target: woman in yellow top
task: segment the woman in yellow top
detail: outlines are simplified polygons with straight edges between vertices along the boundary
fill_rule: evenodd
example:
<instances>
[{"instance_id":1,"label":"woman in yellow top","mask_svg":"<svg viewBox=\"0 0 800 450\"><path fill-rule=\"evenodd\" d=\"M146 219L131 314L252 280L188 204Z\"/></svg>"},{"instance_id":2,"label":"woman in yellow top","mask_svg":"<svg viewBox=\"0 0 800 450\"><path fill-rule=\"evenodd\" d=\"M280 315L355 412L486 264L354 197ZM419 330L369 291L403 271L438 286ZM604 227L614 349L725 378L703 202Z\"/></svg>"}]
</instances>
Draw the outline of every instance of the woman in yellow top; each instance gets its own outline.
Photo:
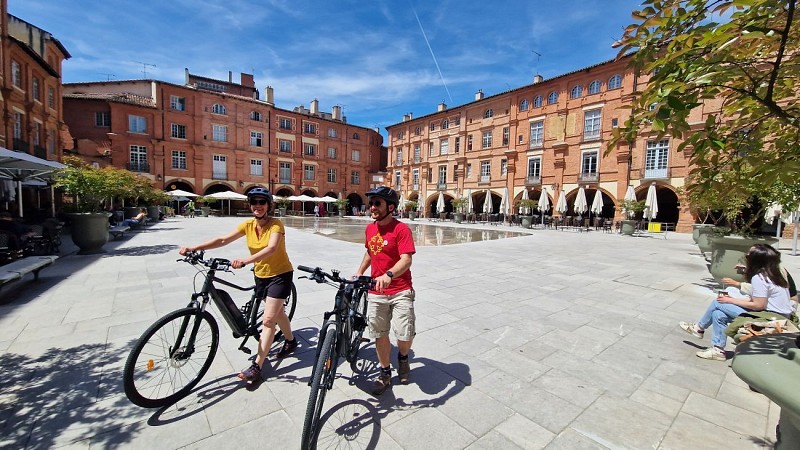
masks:
<instances>
[{"instance_id":1,"label":"woman in yellow top","mask_svg":"<svg viewBox=\"0 0 800 450\"><path fill-rule=\"evenodd\" d=\"M261 380L262 367L273 341L276 323L284 335L286 340L276 357L282 358L293 352L297 346L297 342L293 335L288 317L284 310L284 300L290 295L293 275L293 268L285 248L285 231L283 223L279 219L269 216L274 208L273 195L264 188L253 188L247 195L254 218L240 224L234 231L193 247L183 247L178 251L182 255L189 251L198 251L222 247L233 241L245 236L250 254L248 258L234 259L230 265L236 270L253 262L257 296L265 300L265 307L262 330L258 353L253 364L238 375L241 379L249 381Z\"/></svg>"}]
</instances>

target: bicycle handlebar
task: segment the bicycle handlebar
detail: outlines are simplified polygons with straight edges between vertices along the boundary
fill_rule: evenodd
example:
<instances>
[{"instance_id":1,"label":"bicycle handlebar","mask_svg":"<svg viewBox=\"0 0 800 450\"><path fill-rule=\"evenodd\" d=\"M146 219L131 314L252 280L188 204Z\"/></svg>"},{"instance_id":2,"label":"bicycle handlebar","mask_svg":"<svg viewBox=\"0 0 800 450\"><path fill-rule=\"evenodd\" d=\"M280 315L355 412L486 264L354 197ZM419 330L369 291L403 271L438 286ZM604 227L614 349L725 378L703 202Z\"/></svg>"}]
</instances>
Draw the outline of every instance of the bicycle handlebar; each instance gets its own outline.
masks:
<instances>
[{"instance_id":1,"label":"bicycle handlebar","mask_svg":"<svg viewBox=\"0 0 800 450\"><path fill-rule=\"evenodd\" d=\"M199 264L214 270L226 271L230 271L231 261L223 258L211 258L207 260L203 260L204 254L204 250L199 251L187 251L183 258L176 260L189 263L193 265Z\"/></svg>"},{"instance_id":2,"label":"bicycle handlebar","mask_svg":"<svg viewBox=\"0 0 800 450\"><path fill-rule=\"evenodd\" d=\"M372 277L366 276L361 276L352 280L347 279L340 276L340 271L332 269L329 274L319 267L313 268L307 266L299 265L298 264L297 269L311 274L308 278L318 283L325 283L326 279L336 283L350 284L364 288L373 289L375 282Z\"/></svg>"}]
</instances>

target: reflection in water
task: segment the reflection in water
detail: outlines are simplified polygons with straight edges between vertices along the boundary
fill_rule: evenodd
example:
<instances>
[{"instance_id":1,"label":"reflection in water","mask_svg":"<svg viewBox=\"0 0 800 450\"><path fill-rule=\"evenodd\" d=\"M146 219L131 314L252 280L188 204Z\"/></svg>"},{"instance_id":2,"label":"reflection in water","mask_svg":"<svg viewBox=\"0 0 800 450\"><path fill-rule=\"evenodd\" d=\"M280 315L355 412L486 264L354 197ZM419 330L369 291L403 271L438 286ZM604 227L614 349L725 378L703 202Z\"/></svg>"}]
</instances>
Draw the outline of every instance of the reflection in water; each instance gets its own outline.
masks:
<instances>
[{"instance_id":1,"label":"reflection in water","mask_svg":"<svg viewBox=\"0 0 800 450\"><path fill-rule=\"evenodd\" d=\"M412 232L416 246L438 246L523 236L529 234L502 230L485 230L432 225L421 223L407 223ZM361 219L330 217L321 218L288 216L281 218L285 225L294 228L307 232L324 235L333 238L350 242L363 243L365 238L365 228L368 221Z\"/></svg>"}]
</instances>

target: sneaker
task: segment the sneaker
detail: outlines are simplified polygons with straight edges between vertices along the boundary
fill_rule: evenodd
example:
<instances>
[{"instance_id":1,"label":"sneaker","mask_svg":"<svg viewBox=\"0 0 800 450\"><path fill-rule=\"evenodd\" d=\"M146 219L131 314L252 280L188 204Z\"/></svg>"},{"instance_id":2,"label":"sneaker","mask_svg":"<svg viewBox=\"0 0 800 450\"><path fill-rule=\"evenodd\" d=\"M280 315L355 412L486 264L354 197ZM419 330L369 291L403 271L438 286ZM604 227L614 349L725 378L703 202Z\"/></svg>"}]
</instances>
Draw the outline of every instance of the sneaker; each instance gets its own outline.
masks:
<instances>
[{"instance_id":1,"label":"sneaker","mask_svg":"<svg viewBox=\"0 0 800 450\"><path fill-rule=\"evenodd\" d=\"M408 382L409 378L410 366L408 358L404 359L398 359L398 377L400 382L404 384Z\"/></svg>"},{"instance_id":2,"label":"sneaker","mask_svg":"<svg viewBox=\"0 0 800 450\"><path fill-rule=\"evenodd\" d=\"M378 396L382 394L387 388L391 386L391 372L387 371L381 370L377 380L375 381L374 386L372 392L373 395Z\"/></svg>"},{"instance_id":3,"label":"sneaker","mask_svg":"<svg viewBox=\"0 0 800 450\"><path fill-rule=\"evenodd\" d=\"M244 370L239 374L238 373L238 378L247 381L256 381L261 379L261 368L254 362L250 367Z\"/></svg>"},{"instance_id":4,"label":"sneaker","mask_svg":"<svg viewBox=\"0 0 800 450\"><path fill-rule=\"evenodd\" d=\"M681 321L679 324L682 329L693 336L702 339L704 335L704 331L698 331L697 323L685 322Z\"/></svg>"},{"instance_id":5,"label":"sneaker","mask_svg":"<svg viewBox=\"0 0 800 450\"><path fill-rule=\"evenodd\" d=\"M721 361L726 361L726 356L725 351L717 347L713 346L698 352L697 351L696 356L705 359Z\"/></svg>"},{"instance_id":6,"label":"sneaker","mask_svg":"<svg viewBox=\"0 0 800 450\"><path fill-rule=\"evenodd\" d=\"M293 352L298 346L297 340L296 338L291 341L285 340L281 349L276 355L276 358L283 358L287 356Z\"/></svg>"}]
</instances>

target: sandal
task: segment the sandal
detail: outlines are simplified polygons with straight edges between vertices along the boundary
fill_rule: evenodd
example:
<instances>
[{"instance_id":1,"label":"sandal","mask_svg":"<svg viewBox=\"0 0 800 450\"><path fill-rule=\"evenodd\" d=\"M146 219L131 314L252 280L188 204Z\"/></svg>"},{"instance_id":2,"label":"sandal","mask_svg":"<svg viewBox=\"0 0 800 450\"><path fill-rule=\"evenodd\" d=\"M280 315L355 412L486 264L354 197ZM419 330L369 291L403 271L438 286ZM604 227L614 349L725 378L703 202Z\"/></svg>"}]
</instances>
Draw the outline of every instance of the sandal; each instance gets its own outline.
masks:
<instances>
[{"instance_id":1,"label":"sandal","mask_svg":"<svg viewBox=\"0 0 800 450\"><path fill-rule=\"evenodd\" d=\"M296 338L291 341L285 340L281 349L276 355L277 358L283 358L287 356L293 352L298 346L297 340Z\"/></svg>"},{"instance_id":2,"label":"sandal","mask_svg":"<svg viewBox=\"0 0 800 450\"><path fill-rule=\"evenodd\" d=\"M253 381L261 379L261 367L254 363L249 367L238 374L238 378L247 381Z\"/></svg>"}]
</instances>

